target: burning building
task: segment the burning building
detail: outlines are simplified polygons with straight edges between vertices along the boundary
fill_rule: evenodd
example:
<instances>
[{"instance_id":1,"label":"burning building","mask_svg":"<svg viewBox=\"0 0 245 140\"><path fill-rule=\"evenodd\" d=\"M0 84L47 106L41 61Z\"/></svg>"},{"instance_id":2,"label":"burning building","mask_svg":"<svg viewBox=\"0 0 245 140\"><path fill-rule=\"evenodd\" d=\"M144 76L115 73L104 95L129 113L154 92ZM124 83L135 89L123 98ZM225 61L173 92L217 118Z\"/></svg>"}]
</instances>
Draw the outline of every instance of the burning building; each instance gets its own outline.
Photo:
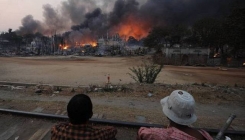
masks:
<instances>
[{"instance_id":1,"label":"burning building","mask_svg":"<svg viewBox=\"0 0 245 140\"><path fill-rule=\"evenodd\" d=\"M55 8L48 4L43 6L43 10L44 20L42 21L36 20L32 15L28 15L22 19L22 25L17 32L20 34L33 34L39 32L45 35L53 36L56 34L60 34L64 33L61 37L66 41L61 41L50 46L53 53L60 49L59 44L61 42L62 46L67 45L67 49L62 48L61 50L66 50L80 48L88 44L94 47L96 46L98 41L99 50L104 50L109 46L121 46L125 45L125 41L130 37L140 40L147 36L149 31L154 27L158 26L163 27L163 26L183 24L191 26L194 21L203 17L218 17L227 12L227 10L232 0L228 0L224 1L220 0L215 1L211 0L184 0L180 1L174 0L144 0L140 1L134 0L111 0L98 2L97 0L68 0L61 2L59 7ZM107 32L108 36L104 36ZM52 41L57 42L57 40Z\"/></svg>"}]
</instances>

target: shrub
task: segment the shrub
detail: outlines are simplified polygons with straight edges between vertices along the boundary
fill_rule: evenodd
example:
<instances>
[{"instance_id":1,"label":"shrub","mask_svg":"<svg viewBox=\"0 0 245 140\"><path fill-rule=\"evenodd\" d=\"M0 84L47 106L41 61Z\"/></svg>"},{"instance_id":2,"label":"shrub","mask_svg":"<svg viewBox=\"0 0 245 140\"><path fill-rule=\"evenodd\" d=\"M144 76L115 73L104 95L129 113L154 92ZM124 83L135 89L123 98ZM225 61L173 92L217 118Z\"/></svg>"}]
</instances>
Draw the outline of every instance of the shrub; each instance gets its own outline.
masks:
<instances>
[{"instance_id":1,"label":"shrub","mask_svg":"<svg viewBox=\"0 0 245 140\"><path fill-rule=\"evenodd\" d=\"M133 79L137 82L142 83L154 83L157 77L157 76L160 72L163 67L163 65L154 64L153 62L143 62L143 64L139 66L130 68L129 67L130 71L134 74L128 73L131 77Z\"/></svg>"}]
</instances>

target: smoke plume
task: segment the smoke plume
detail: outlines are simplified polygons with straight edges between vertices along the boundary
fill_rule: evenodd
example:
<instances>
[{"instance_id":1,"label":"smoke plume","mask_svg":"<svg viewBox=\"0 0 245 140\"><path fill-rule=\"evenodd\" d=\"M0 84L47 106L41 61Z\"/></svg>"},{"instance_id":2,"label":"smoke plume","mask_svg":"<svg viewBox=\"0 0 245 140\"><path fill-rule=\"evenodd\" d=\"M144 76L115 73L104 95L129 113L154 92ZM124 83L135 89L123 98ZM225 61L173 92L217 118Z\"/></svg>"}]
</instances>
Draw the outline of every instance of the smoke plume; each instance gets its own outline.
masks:
<instances>
[{"instance_id":1,"label":"smoke plume","mask_svg":"<svg viewBox=\"0 0 245 140\"><path fill-rule=\"evenodd\" d=\"M22 19L22 22L21 20L22 25L19 29L18 32L21 34L33 34L37 32L42 32L43 28L42 27L42 23L40 21L36 20L35 21L32 15L28 15Z\"/></svg>"},{"instance_id":2,"label":"smoke plume","mask_svg":"<svg viewBox=\"0 0 245 140\"><path fill-rule=\"evenodd\" d=\"M89 36L89 38L97 38L109 32L109 34L114 34L118 33L122 36L128 37L132 36L138 39L145 37L153 26L161 26L181 24L192 25L197 20L206 17L218 18L228 13L231 8L232 0L160 0L109 0L103 1L99 0L69 0L62 2L60 7L54 8L49 5L43 5L43 11L44 21L35 20L30 14L22 19L22 26L18 29L22 34L39 32L45 34L52 34L55 32L61 33L66 31L70 31L70 38L74 38L76 34L82 38L87 38L84 36ZM244 4L243 0L239 0L236 2Z\"/></svg>"}]
</instances>

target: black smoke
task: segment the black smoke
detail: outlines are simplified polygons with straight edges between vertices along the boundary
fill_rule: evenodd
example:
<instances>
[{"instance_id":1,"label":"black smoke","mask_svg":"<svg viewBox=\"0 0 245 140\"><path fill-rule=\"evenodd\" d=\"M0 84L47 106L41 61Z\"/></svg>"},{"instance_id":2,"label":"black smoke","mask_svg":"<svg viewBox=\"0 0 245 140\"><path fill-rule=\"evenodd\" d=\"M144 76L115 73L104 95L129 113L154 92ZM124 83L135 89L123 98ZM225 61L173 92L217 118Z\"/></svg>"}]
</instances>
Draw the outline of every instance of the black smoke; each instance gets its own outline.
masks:
<instances>
[{"instance_id":1,"label":"black smoke","mask_svg":"<svg viewBox=\"0 0 245 140\"><path fill-rule=\"evenodd\" d=\"M84 16L85 18L84 22L83 22L79 25L75 25L71 27L73 31L74 30L78 30L86 28L88 28L94 31L99 30L100 30L101 27L103 29L106 25L106 15L102 14L102 13L101 9L98 8L93 11L89 13L88 13Z\"/></svg>"},{"instance_id":2,"label":"black smoke","mask_svg":"<svg viewBox=\"0 0 245 140\"><path fill-rule=\"evenodd\" d=\"M22 24L22 25L17 32L20 34L35 34L37 32L41 32L43 29L41 22L37 20L34 20L33 16L31 15L27 15L27 16L23 18L21 22Z\"/></svg>"},{"instance_id":3,"label":"black smoke","mask_svg":"<svg viewBox=\"0 0 245 140\"><path fill-rule=\"evenodd\" d=\"M85 15L89 12L90 12L96 8L97 8L95 0L69 0L62 2L61 11L63 16L68 17L71 21L74 24L78 24L82 23L85 19Z\"/></svg>"},{"instance_id":4,"label":"black smoke","mask_svg":"<svg viewBox=\"0 0 245 140\"><path fill-rule=\"evenodd\" d=\"M114 7L112 11L109 15L109 21L111 26L113 26L119 24L120 24L120 23L124 18L128 17L128 16L133 14L133 15L138 13L139 7L139 3L135 0L126 0L128 1L122 0L117 0L114 5Z\"/></svg>"},{"instance_id":5,"label":"black smoke","mask_svg":"<svg viewBox=\"0 0 245 140\"><path fill-rule=\"evenodd\" d=\"M162 26L180 24L192 25L195 21L202 18L207 17L219 18L228 14L232 7L235 2L239 4L244 5L244 0L172 0L144 0L145 3L139 0L109 0L105 1L97 0L69 0L62 2L60 7L54 8L49 5L44 5L43 8L44 21L35 20L30 14L22 19L22 26L18 29L22 34L39 32L45 34L51 34L55 32L62 32L71 30L78 32L89 31L91 34L99 36L104 33L105 35L108 30L109 31L126 22L129 15L134 20L138 21L139 23L148 22L147 26L142 26L146 28L151 28L154 26Z\"/></svg>"},{"instance_id":6,"label":"black smoke","mask_svg":"<svg viewBox=\"0 0 245 140\"><path fill-rule=\"evenodd\" d=\"M141 6L140 12L141 16L144 16L147 20L151 20L151 22L159 26L161 25L172 24L188 24L190 25L195 21L201 18L208 17L218 18L224 16L230 10L231 6L232 0L180 0L148 0L145 4Z\"/></svg>"}]
</instances>

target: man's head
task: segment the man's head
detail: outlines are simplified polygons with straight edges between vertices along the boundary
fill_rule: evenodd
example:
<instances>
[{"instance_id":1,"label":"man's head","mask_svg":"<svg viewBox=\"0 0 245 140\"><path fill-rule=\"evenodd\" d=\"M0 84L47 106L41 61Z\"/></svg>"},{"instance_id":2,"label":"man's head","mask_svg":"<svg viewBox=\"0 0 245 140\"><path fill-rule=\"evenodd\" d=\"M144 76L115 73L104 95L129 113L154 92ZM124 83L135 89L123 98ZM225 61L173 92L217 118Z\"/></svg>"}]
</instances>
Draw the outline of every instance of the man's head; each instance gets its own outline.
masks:
<instances>
[{"instance_id":1,"label":"man's head","mask_svg":"<svg viewBox=\"0 0 245 140\"><path fill-rule=\"evenodd\" d=\"M91 118L93 114L92 109L92 103L90 97L84 94L78 94L74 96L73 96L69 102L67 106L67 110L69 119L72 124L81 124L85 123Z\"/></svg>"}]
</instances>

